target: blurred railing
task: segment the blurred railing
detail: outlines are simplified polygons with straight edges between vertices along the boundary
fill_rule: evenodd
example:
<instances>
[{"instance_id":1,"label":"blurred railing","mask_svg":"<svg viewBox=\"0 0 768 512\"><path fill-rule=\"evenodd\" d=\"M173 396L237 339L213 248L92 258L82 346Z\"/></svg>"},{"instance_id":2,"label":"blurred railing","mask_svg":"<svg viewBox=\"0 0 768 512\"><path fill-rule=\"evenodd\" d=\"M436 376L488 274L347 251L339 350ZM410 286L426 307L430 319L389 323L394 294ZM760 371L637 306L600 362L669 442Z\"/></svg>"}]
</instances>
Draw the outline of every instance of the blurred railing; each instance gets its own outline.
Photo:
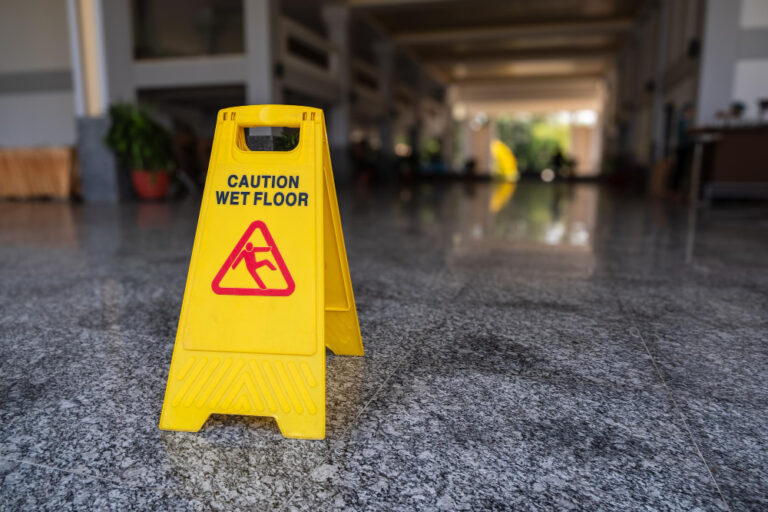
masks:
<instances>
[{"instance_id":1,"label":"blurred railing","mask_svg":"<svg viewBox=\"0 0 768 512\"><path fill-rule=\"evenodd\" d=\"M341 49L322 35L287 17L281 17L276 37L275 60L279 65L276 71L283 87L327 104L338 102L341 88L340 78L343 64ZM134 86L138 89L168 89L186 87L223 86L247 83L248 55L235 54L183 57L134 59ZM361 121L374 123L384 115L393 115L398 126L406 126L415 122L418 118L440 113L441 106L412 86L398 79L392 85L390 111L385 113L384 76L378 66L359 58L352 58L350 64L350 89L355 116Z\"/></svg>"},{"instance_id":2,"label":"blurred railing","mask_svg":"<svg viewBox=\"0 0 768 512\"><path fill-rule=\"evenodd\" d=\"M338 100L339 80L339 60L340 50L330 42L315 32L288 18L282 17L281 22L277 60L284 64L284 71L283 82L285 86L302 93L318 97L323 100L332 101Z\"/></svg>"}]
</instances>

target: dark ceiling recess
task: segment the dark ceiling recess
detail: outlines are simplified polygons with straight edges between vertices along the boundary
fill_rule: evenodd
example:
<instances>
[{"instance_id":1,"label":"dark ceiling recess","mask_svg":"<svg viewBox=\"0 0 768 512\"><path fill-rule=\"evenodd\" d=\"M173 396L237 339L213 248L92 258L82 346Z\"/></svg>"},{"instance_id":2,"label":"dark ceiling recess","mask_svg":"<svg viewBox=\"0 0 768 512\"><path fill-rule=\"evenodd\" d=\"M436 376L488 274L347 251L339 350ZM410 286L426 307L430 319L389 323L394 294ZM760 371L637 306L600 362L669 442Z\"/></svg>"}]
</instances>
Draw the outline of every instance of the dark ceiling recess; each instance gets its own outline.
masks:
<instances>
[{"instance_id":1,"label":"dark ceiling recess","mask_svg":"<svg viewBox=\"0 0 768 512\"><path fill-rule=\"evenodd\" d=\"M394 0L347 0L353 8L364 12L413 55L449 81L502 78L531 75L566 74L580 75L603 72L609 66L609 60L623 41L644 4L644 0L540 0L532 1L510 0L415 0L410 2Z\"/></svg>"}]
</instances>

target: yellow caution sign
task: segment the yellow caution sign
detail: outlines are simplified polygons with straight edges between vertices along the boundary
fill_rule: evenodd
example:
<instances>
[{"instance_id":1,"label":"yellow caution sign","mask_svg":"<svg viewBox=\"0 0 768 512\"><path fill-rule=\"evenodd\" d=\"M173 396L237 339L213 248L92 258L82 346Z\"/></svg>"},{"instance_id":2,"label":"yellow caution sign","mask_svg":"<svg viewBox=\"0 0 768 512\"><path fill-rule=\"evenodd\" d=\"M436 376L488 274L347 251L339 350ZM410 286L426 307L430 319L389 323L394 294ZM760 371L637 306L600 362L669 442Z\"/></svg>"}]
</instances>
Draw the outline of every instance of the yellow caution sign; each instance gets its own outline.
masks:
<instances>
[{"instance_id":1,"label":"yellow caution sign","mask_svg":"<svg viewBox=\"0 0 768 512\"><path fill-rule=\"evenodd\" d=\"M325 346L340 355L364 355L339 216L323 113L318 109L297 106L265 105L229 108L219 112L210 161L159 428L166 430L198 431L210 414L236 414L274 417L285 437L320 439L325 436ZM257 126L300 128L297 148L289 151L248 151L243 129Z\"/></svg>"}]
</instances>

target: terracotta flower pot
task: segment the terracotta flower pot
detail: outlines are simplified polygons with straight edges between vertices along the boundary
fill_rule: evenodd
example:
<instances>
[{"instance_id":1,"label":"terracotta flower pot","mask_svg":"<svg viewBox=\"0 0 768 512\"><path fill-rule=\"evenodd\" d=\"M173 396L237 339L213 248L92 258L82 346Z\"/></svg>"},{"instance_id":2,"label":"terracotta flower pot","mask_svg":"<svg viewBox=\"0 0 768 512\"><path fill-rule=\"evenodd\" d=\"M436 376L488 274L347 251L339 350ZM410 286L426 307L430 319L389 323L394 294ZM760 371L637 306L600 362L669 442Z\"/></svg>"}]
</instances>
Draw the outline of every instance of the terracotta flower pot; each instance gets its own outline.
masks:
<instances>
[{"instance_id":1,"label":"terracotta flower pot","mask_svg":"<svg viewBox=\"0 0 768 512\"><path fill-rule=\"evenodd\" d=\"M141 199L161 199L165 197L168 191L170 183L170 173L164 170L151 171L145 170L131 170L131 178L134 188Z\"/></svg>"}]
</instances>

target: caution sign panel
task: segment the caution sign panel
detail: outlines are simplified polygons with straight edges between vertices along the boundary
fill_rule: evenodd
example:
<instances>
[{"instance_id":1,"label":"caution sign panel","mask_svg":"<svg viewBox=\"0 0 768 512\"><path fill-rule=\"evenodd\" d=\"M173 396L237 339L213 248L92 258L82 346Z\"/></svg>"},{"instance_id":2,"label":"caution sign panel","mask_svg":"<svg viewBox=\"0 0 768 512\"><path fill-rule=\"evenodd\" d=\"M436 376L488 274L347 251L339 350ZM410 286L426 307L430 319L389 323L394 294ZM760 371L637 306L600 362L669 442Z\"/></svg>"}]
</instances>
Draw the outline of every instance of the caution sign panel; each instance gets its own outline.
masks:
<instances>
[{"instance_id":1,"label":"caution sign panel","mask_svg":"<svg viewBox=\"0 0 768 512\"><path fill-rule=\"evenodd\" d=\"M325 346L338 355L364 355L339 217L323 114L319 109L295 106L263 105L220 110L160 422L160 429L198 431L211 413L273 416L285 437L318 439L325 436ZM250 151L245 143L244 129L255 126L299 128L299 144L292 151Z\"/></svg>"}]
</instances>

